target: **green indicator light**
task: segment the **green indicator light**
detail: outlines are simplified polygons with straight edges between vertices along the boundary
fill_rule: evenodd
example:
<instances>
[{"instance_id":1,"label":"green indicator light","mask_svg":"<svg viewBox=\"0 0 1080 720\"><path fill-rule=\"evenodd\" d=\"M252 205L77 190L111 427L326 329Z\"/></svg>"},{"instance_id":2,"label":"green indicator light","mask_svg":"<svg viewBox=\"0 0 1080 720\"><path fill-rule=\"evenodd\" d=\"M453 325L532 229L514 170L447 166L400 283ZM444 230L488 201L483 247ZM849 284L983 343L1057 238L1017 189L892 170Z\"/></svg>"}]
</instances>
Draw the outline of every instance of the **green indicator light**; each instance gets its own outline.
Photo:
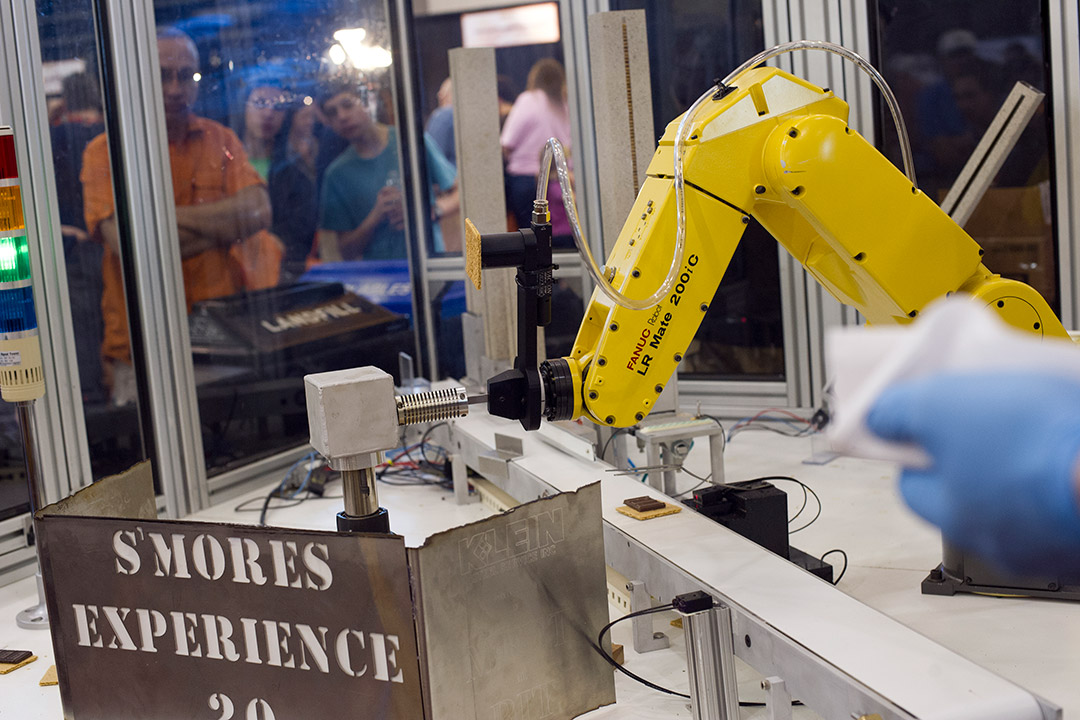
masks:
<instances>
[{"instance_id":1,"label":"green indicator light","mask_svg":"<svg viewBox=\"0 0 1080 720\"><path fill-rule=\"evenodd\" d=\"M28 241L26 236L15 236L17 237L0 238L0 283L23 281L31 278Z\"/></svg>"}]
</instances>

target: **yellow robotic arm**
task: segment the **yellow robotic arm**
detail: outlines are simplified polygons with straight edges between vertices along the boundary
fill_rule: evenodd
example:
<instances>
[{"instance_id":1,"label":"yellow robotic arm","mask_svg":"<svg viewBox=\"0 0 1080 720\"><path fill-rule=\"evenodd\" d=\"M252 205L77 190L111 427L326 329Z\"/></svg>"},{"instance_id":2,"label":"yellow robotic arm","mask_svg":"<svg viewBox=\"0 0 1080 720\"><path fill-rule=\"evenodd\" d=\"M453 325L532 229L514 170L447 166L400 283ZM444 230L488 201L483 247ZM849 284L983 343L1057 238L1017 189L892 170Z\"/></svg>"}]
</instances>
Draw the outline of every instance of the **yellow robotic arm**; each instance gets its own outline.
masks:
<instances>
[{"instance_id":1,"label":"yellow robotic arm","mask_svg":"<svg viewBox=\"0 0 1080 720\"><path fill-rule=\"evenodd\" d=\"M695 335L751 216L757 220L840 302L853 306L871 323L908 323L934 299L955 292L967 292L996 309L1007 323L1045 336L1068 337L1044 299L1030 286L992 274L981 262L982 248L847 123L848 106L833 94L780 70L762 66L739 75L737 83L699 107L690 121L684 152L686 235L682 266L672 292L651 310L631 310L618 305L599 289L594 291L570 357L541 364L547 419L567 419L587 415L603 425L629 426L645 418ZM675 235L674 146L680 118L670 123L647 170L647 177L604 269L610 285L631 299L647 298L660 286L670 266ZM506 417L505 404L489 402L489 409Z\"/></svg>"}]
</instances>

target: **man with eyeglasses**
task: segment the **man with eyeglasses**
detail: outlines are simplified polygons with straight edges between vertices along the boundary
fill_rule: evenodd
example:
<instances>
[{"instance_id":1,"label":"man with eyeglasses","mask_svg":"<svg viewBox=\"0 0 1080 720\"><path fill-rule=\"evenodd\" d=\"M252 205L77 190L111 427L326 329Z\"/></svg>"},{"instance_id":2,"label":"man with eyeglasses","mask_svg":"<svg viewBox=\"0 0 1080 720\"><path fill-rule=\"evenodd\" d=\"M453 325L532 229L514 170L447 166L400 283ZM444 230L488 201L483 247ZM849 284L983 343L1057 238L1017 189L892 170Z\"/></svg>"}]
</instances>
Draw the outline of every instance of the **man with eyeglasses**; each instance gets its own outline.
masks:
<instances>
[{"instance_id":1,"label":"man with eyeglasses","mask_svg":"<svg viewBox=\"0 0 1080 720\"><path fill-rule=\"evenodd\" d=\"M281 242L265 231L271 223L271 208L265 184L250 163L240 140L231 130L213 121L194 115L193 107L198 94L199 53L190 37L176 29L166 28L157 33L163 98L185 291L188 311L195 302L277 284L282 254ZM135 387L119 253L119 241L106 138L103 134L90 143L84 155L82 175L86 221L89 234L104 244L102 308L105 326L102 353L115 405L134 401ZM135 238L136 242L153 241L149 238Z\"/></svg>"}]
</instances>

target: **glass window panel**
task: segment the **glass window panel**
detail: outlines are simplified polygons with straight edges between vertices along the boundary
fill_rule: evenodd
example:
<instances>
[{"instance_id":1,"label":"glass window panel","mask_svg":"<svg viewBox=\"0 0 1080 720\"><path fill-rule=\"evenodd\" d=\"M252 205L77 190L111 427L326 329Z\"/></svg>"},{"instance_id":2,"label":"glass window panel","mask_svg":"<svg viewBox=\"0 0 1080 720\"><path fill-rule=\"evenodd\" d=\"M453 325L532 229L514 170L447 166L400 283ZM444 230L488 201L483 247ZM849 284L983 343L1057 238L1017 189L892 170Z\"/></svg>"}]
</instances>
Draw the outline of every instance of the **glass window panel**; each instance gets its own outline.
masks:
<instances>
[{"instance_id":1,"label":"glass window panel","mask_svg":"<svg viewBox=\"0 0 1080 720\"><path fill-rule=\"evenodd\" d=\"M72 317L92 472L95 479L119 472L146 457L136 391L122 280L113 215L115 199L109 180L109 157L91 0L37 0L37 10L59 214Z\"/></svg>"},{"instance_id":2,"label":"glass window panel","mask_svg":"<svg viewBox=\"0 0 1080 720\"><path fill-rule=\"evenodd\" d=\"M718 77L724 77L739 64L764 49L761 0L725 0L721 2L698 0L611 0L612 10L645 9L649 47L655 133L659 139L670 121L684 112ZM734 379L775 380L784 378L784 357L777 244L763 228L753 221L745 232L697 334L680 365L680 377L692 379Z\"/></svg>"},{"instance_id":3,"label":"glass window panel","mask_svg":"<svg viewBox=\"0 0 1080 720\"><path fill-rule=\"evenodd\" d=\"M0 403L0 521L28 512L30 508L23 449L20 428L14 406L8 403Z\"/></svg>"},{"instance_id":4,"label":"glass window panel","mask_svg":"<svg viewBox=\"0 0 1080 720\"><path fill-rule=\"evenodd\" d=\"M448 51L462 46L462 22L470 17L492 15L491 11L420 16L414 20L417 47L419 75L418 80L426 132L448 156L453 152L453 128L450 108ZM562 68L564 61L561 40L558 35L558 8L552 3L537 3L540 10L551 6L550 22L554 23L554 35L546 32L545 39L555 37L555 41L538 43L525 38L517 40L507 35L485 37L484 47L492 46L486 41L502 37L505 42L495 44L500 119L503 124L514 103L522 92L528 89L530 73L537 64L542 62L555 73L543 77L550 78L550 90L554 98L565 93L565 78L559 79L558 72L550 64L553 60ZM521 211L516 214L512 191L513 180L508 180L508 230L528 225L525 196L531 213L531 201L535 191L535 181L529 193L525 181L521 181ZM570 136L569 107L560 102L555 113L549 113L560 118L558 135L572 158L572 145ZM556 225L564 230L556 244L567 250L572 247L568 227ZM450 253L460 252L461 246L458 239L447 243L446 250ZM488 23L513 22L513 17L488 19ZM542 143L533 151L532 145L521 153L539 155ZM532 8L513 7L497 11L511 13ZM552 199L562 197L556 190ZM535 172L525 175L535 178Z\"/></svg>"},{"instance_id":5,"label":"glass window panel","mask_svg":"<svg viewBox=\"0 0 1080 720\"><path fill-rule=\"evenodd\" d=\"M424 131L427 138L449 163L457 165L449 68L447 51L461 46L461 32L458 14L417 17L414 22L418 75L415 79L418 87ZM462 253L463 243L459 203L449 200L456 200L456 196L450 196L438 208L438 222L443 242L442 249L432 245L427 249L431 255L453 255Z\"/></svg>"},{"instance_id":6,"label":"glass window panel","mask_svg":"<svg viewBox=\"0 0 1080 720\"><path fill-rule=\"evenodd\" d=\"M438 356L438 376L442 378L462 379L466 376L462 316L466 308L466 293L465 282L460 280L447 282L435 281L429 283L430 293L430 317L433 325Z\"/></svg>"},{"instance_id":7,"label":"glass window panel","mask_svg":"<svg viewBox=\"0 0 1080 720\"><path fill-rule=\"evenodd\" d=\"M418 60L419 88L426 134L448 153L453 151L452 110L450 106L448 50L463 46L462 22L481 16L486 28L495 28L494 34L477 41L487 46L494 39L499 101L500 123L504 124L516 101L529 86L530 73L540 64L537 83L547 80L551 93L557 97L565 93L564 58L558 23L558 6L551 3L539 3L532 7L505 8L498 13L538 10L550 25L543 38L554 41L537 43L529 37L517 38L499 30L516 19L512 16L495 16L489 11L419 16L414 21ZM557 280L553 295L552 325L546 329L546 351L548 358L569 355L584 311L580 282L577 278ZM565 102L549 103L540 103L544 113L531 113L555 125L546 134L538 129L526 137L521 132L520 121L516 140L504 135L505 145L511 153L530 160L537 167L544 140L554 133L562 141L572 164L573 150L570 132L570 108ZM506 167L507 231L528 226L536 185L536 168ZM459 316L440 316L438 340L441 374L460 377L464 373L464 360L461 347ZM562 195L553 171L549 194L552 208L555 250L565 252L576 252L561 200ZM447 254L460 253L460 214L442 215L441 225ZM455 283L439 290L450 296L463 298L464 283ZM517 112L523 117L529 114L527 97ZM558 112L547 112L554 105Z\"/></svg>"},{"instance_id":8,"label":"glass window panel","mask_svg":"<svg viewBox=\"0 0 1080 720\"><path fill-rule=\"evenodd\" d=\"M238 5L224 0L155 1L164 104L207 471L211 476L308 441L303 375L361 365L375 365L397 376L398 352L416 353L404 194L410 173L402 164L403 131L395 112L388 16L383 1L330 0ZM432 196L455 183L454 169L428 165Z\"/></svg>"},{"instance_id":9,"label":"glass window panel","mask_svg":"<svg viewBox=\"0 0 1080 720\"><path fill-rule=\"evenodd\" d=\"M934 2L906 2L899 0L876 0L869 4L877 34L877 64L896 94L910 132L919 186L940 203L1016 81L1023 81L1049 94L1049 55L1044 40L1044 5L1036 0L996 0L975 4L953 0ZM1039 291L1056 311L1059 307L1058 275L1056 270L1057 244L1051 189L1053 170L1051 97L1046 98L965 227L986 252L984 263L993 271L1029 284ZM888 123L879 135L884 152L896 162L901 157L895 134Z\"/></svg>"}]
</instances>

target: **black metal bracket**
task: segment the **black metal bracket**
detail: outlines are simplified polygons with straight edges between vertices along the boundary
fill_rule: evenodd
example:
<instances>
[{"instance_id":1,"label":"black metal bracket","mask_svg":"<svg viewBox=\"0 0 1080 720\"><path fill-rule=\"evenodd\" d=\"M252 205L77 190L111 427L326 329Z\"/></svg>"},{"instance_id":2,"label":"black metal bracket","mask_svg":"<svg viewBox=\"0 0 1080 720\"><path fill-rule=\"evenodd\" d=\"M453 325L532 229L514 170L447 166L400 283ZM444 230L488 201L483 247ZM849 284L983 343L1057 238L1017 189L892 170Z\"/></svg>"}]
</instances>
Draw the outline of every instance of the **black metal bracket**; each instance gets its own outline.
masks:
<instances>
[{"instance_id":1,"label":"black metal bracket","mask_svg":"<svg viewBox=\"0 0 1080 720\"><path fill-rule=\"evenodd\" d=\"M551 225L548 218L539 223L535 214L530 229L481 236L481 266L485 268L517 267L517 355L512 369L499 374L488 381L488 409L491 414L520 421L525 430L539 429L543 409L542 382L538 366L537 328L550 325L553 270L557 268L552 262Z\"/></svg>"}]
</instances>

